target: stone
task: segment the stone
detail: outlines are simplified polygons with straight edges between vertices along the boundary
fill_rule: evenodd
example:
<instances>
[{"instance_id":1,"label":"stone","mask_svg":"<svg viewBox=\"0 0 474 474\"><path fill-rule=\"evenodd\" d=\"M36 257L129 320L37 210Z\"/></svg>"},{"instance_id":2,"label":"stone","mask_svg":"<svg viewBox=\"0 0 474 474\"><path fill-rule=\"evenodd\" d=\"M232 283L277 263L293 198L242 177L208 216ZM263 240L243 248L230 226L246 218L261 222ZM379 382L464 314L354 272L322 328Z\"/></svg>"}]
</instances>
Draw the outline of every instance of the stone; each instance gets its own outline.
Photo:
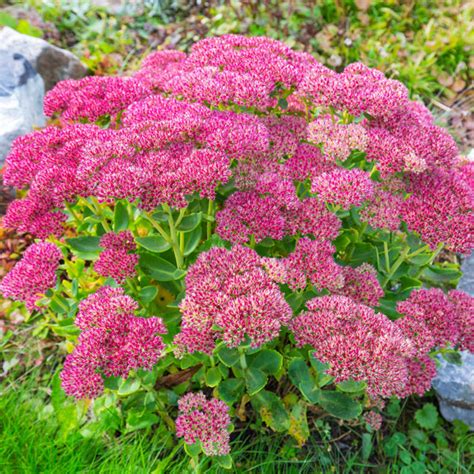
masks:
<instances>
[{"instance_id":1,"label":"stone","mask_svg":"<svg viewBox=\"0 0 474 474\"><path fill-rule=\"evenodd\" d=\"M433 381L432 385L436 392L438 397L441 412L444 418L450 421L461 420L474 431L474 354L464 350L461 354L462 365L449 363L441 357L438 359L440 364L437 371L437 375ZM474 297L474 253L464 260L462 264L463 275L459 283L458 288Z\"/></svg>"},{"instance_id":2,"label":"stone","mask_svg":"<svg viewBox=\"0 0 474 474\"><path fill-rule=\"evenodd\" d=\"M11 142L17 137L29 132L35 127L41 127L45 125L45 118L43 112L44 84L43 80L24 56L18 53L0 50L0 166L2 166L10 148Z\"/></svg>"},{"instance_id":3,"label":"stone","mask_svg":"<svg viewBox=\"0 0 474 474\"><path fill-rule=\"evenodd\" d=\"M471 256L467 258L463 261L462 266L463 275L460 280L459 284L457 288L473 296L474 296L474 251Z\"/></svg>"},{"instance_id":4,"label":"stone","mask_svg":"<svg viewBox=\"0 0 474 474\"><path fill-rule=\"evenodd\" d=\"M43 78L46 91L52 89L57 82L67 79L78 79L84 77L87 71L86 67L81 63L77 57L70 52L52 45L40 38L37 38L22 34L8 27L4 27L0 32L0 48L23 55L29 61L33 67Z\"/></svg>"},{"instance_id":5,"label":"stone","mask_svg":"<svg viewBox=\"0 0 474 474\"><path fill-rule=\"evenodd\" d=\"M462 365L458 365L445 361L441 356L439 359L438 373L432 383L438 397L440 409L443 416L447 421L461 420L474 431L474 355L464 350L461 354Z\"/></svg>"}]
</instances>

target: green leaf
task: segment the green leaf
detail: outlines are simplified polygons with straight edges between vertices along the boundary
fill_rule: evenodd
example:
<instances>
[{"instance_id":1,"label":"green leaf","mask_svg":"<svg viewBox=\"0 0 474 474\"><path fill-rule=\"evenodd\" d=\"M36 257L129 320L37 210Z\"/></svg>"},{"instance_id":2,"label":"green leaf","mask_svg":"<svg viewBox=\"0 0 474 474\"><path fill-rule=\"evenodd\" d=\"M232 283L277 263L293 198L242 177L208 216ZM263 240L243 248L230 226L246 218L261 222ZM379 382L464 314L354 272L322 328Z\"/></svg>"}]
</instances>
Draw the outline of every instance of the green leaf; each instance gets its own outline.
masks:
<instances>
[{"instance_id":1,"label":"green leaf","mask_svg":"<svg viewBox=\"0 0 474 474\"><path fill-rule=\"evenodd\" d=\"M221 382L218 387L218 393L220 398L226 403L231 404L239 400L243 392L244 387L244 383L242 379L232 378L234 379L227 379Z\"/></svg>"},{"instance_id":2,"label":"green leaf","mask_svg":"<svg viewBox=\"0 0 474 474\"><path fill-rule=\"evenodd\" d=\"M199 244L201 240L202 234L202 230L201 225L189 233L186 233L185 236L184 253L183 251L184 256L188 256L196 249Z\"/></svg>"},{"instance_id":3,"label":"green leaf","mask_svg":"<svg viewBox=\"0 0 474 474\"><path fill-rule=\"evenodd\" d=\"M248 395L252 396L256 394L266 386L267 382L267 377L263 371L259 369L253 367L249 367L245 372L245 376Z\"/></svg>"},{"instance_id":4,"label":"green leaf","mask_svg":"<svg viewBox=\"0 0 474 474\"><path fill-rule=\"evenodd\" d=\"M189 232L193 230L201 223L202 218L202 214L203 213L200 212L193 214L184 217L176 228L176 230L180 231L181 232Z\"/></svg>"},{"instance_id":5,"label":"green leaf","mask_svg":"<svg viewBox=\"0 0 474 474\"><path fill-rule=\"evenodd\" d=\"M308 366L303 359L297 358L289 362L288 370L288 374L291 381L300 391L305 398L311 403L314 404L318 403L321 392L309 370Z\"/></svg>"},{"instance_id":6,"label":"green leaf","mask_svg":"<svg viewBox=\"0 0 474 474\"><path fill-rule=\"evenodd\" d=\"M283 362L283 356L278 352L274 350L268 349L263 349L254 356L249 356L249 366L259 369L268 375L276 375L281 370Z\"/></svg>"},{"instance_id":7,"label":"green leaf","mask_svg":"<svg viewBox=\"0 0 474 474\"><path fill-rule=\"evenodd\" d=\"M431 430L435 428L437 424L438 420L438 413L436 407L431 403L425 403L423 407L415 412L415 419L419 426L424 429Z\"/></svg>"},{"instance_id":8,"label":"green leaf","mask_svg":"<svg viewBox=\"0 0 474 474\"><path fill-rule=\"evenodd\" d=\"M66 242L70 247L74 254L81 258L85 260L92 260L98 257L98 256L103 249L99 245L100 241L100 237L96 236L81 236L83 237L78 237L66 239Z\"/></svg>"},{"instance_id":9,"label":"green leaf","mask_svg":"<svg viewBox=\"0 0 474 474\"><path fill-rule=\"evenodd\" d=\"M448 283L456 285L459 279L462 275L458 265L454 264L445 264L444 266L432 265L424 269L421 275L422 279L437 285Z\"/></svg>"},{"instance_id":10,"label":"green leaf","mask_svg":"<svg viewBox=\"0 0 474 474\"><path fill-rule=\"evenodd\" d=\"M127 205L120 201L115 206L113 222L113 227L115 232L123 231L127 229L129 224L129 217L128 212Z\"/></svg>"},{"instance_id":11,"label":"green leaf","mask_svg":"<svg viewBox=\"0 0 474 474\"><path fill-rule=\"evenodd\" d=\"M177 280L183 277L186 272L177 268L177 267L168 261L156 255L146 254L141 254L139 260L139 265L143 272L157 281L170 281Z\"/></svg>"},{"instance_id":12,"label":"green leaf","mask_svg":"<svg viewBox=\"0 0 474 474\"><path fill-rule=\"evenodd\" d=\"M358 242L354 244L354 250L352 254L351 261L351 265L357 266L365 262L370 263L379 269L378 261L379 263L379 257L377 248L373 244Z\"/></svg>"},{"instance_id":13,"label":"green leaf","mask_svg":"<svg viewBox=\"0 0 474 474\"><path fill-rule=\"evenodd\" d=\"M132 378L128 378L128 379L123 380L119 387L118 391L118 395L123 396L128 396L136 392L140 389L140 381L136 379Z\"/></svg>"},{"instance_id":14,"label":"green leaf","mask_svg":"<svg viewBox=\"0 0 474 474\"><path fill-rule=\"evenodd\" d=\"M193 458L197 457L201 452L201 448L200 443L189 444L185 443L184 445L184 449L187 455Z\"/></svg>"},{"instance_id":15,"label":"green leaf","mask_svg":"<svg viewBox=\"0 0 474 474\"><path fill-rule=\"evenodd\" d=\"M362 413L362 405L345 394L334 391L322 391L319 402L322 407L330 414L336 417L344 420L348 420L356 418Z\"/></svg>"},{"instance_id":16,"label":"green leaf","mask_svg":"<svg viewBox=\"0 0 474 474\"><path fill-rule=\"evenodd\" d=\"M362 436L362 459L366 462L369 458L373 448L372 434L370 433L363 433Z\"/></svg>"},{"instance_id":17,"label":"green leaf","mask_svg":"<svg viewBox=\"0 0 474 474\"><path fill-rule=\"evenodd\" d=\"M218 386L222 378L222 375L218 367L212 367L207 370L205 377L206 385L210 387L214 387Z\"/></svg>"},{"instance_id":18,"label":"green leaf","mask_svg":"<svg viewBox=\"0 0 474 474\"><path fill-rule=\"evenodd\" d=\"M286 432L290 427L290 418L281 399L275 394L266 390L262 390L256 395L251 398L251 402L253 407L260 415L265 423L276 432Z\"/></svg>"},{"instance_id":19,"label":"green leaf","mask_svg":"<svg viewBox=\"0 0 474 474\"><path fill-rule=\"evenodd\" d=\"M138 237L134 240L142 247L152 252L157 253L161 253L166 251L170 249L171 245L161 236L157 235L142 237Z\"/></svg>"},{"instance_id":20,"label":"green leaf","mask_svg":"<svg viewBox=\"0 0 474 474\"><path fill-rule=\"evenodd\" d=\"M154 301L158 294L158 288L154 286L146 286L141 289L138 296L141 301L145 303L149 303L153 301Z\"/></svg>"},{"instance_id":21,"label":"green leaf","mask_svg":"<svg viewBox=\"0 0 474 474\"><path fill-rule=\"evenodd\" d=\"M229 470L232 468L233 462L232 458L230 454L223 456L218 456L215 458L218 464L223 468Z\"/></svg>"},{"instance_id":22,"label":"green leaf","mask_svg":"<svg viewBox=\"0 0 474 474\"><path fill-rule=\"evenodd\" d=\"M238 350L235 348L229 348L224 346L217 351L217 356L222 363L228 367L232 367L236 365L239 361L240 357Z\"/></svg>"},{"instance_id":23,"label":"green leaf","mask_svg":"<svg viewBox=\"0 0 474 474\"><path fill-rule=\"evenodd\" d=\"M309 437L310 434L308 425L307 416L307 412L306 405L304 401L300 400L297 404L294 405L290 414L290 426L288 434L294 438L297 442L300 447L302 447Z\"/></svg>"},{"instance_id":24,"label":"green leaf","mask_svg":"<svg viewBox=\"0 0 474 474\"><path fill-rule=\"evenodd\" d=\"M147 428L159 422L159 417L152 413L146 411L144 412L141 410L132 410L127 413L127 432L130 432L138 430Z\"/></svg>"},{"instance_id":25,"label":"green leaf","mask_svg":"<svg viewBox=\"0 0 474 474\"><path fill-rule=\"evenodd\" d=\"M337 388L342 391L344 392L351 393L356 393L364 391L367 386L366 381L361 381L347 380L337 384Z\"/></svg>"}]
</instances>

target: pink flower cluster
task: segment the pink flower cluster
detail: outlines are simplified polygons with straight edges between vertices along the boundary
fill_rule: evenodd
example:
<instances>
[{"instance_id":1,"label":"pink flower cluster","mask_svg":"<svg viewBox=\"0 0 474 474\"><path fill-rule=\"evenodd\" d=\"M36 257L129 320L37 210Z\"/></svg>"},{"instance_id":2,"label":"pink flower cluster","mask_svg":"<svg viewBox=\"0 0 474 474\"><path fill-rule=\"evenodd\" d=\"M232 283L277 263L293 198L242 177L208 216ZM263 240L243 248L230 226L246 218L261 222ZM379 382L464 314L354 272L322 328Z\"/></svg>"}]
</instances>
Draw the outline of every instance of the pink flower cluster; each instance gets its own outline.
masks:
<instances>
[{"instance_id":1,"label":"pink flower cluster","mask_svg":"<svg viewBox=\"0 0 474 474\"><path fill-rule=\"evenodd\" d=\"M337 291L343 288L344 284L344 276L343 269L334 260L333 255L336 249L329 241L312 240L304 236L297 242L295 250L289 256L284 259L284 263L286 270L287 278L286 282L292 290L304 289L310 283L315 286L317 290L327 289L331 291Z\"/></svg>"},{"instance_id":2,"label":"pink flower cluster","mask_svg":"<svg viewBox=\"0 0 474 474\"><path fill-rule=\"evenodd\" d=\"M277 284L272 279L270 275L277 279L281 279L281 271L275 271L275 266L267 273L271 261L261 258L254 250L240 246L235 246L230 250L223 248L214 248L200 255L195 263L190 266L186 278L186 295L180 304L182 315L181 332L174 338L180 353L186 350L190 352L198 351L211 353L215 346L215 340L221 339L230 347L235 347L248 338L253 347L258 347L278 336L281 326L286 325L291 318L292 312Z\"/></svg>"},{"instance_id":3,"label":"pink flower cluster","mask_svg":"<svg viewBox=\"0 0 474 474\"><path fill-rule=\"evenodd\" d=\"M375 268L369 264L365 263L356 268L354 268L347 266L342 268L342 273L344 280L344 286L336 291L339 294L349 297L355 301L373 307L378 306L380 299L384 296L384 292L377 278L377 272Z\"/></svg>"},{"instance_id":4,"label":"pink flower cluster","mask_svg":"<svg viewBox=\"0 0 474 474\"><path fill-rule=\"evenodd\" d=\"M354 63L347 66L342 73L338 74L316 62L307 72L295 94L300 100L309 100L314 106L344 110L355 116L366 114L371 117L382 117L391 116L395 111L405 108L409 102L407 89L398 81L387 79L382 72L367 67L360 63Z\"/></svg>"},{"instance_id":5,"label":"pink flower cluster","mask_svg":"<svg viewBox=\"0 0 474 474\"><path fill-rule=\"evenodd\" d=\"M433 250L442 242L448 250L467 254L471 252L474 247L474 189L465 181L461 175L453 170L449 172L440 169L431 173L411 176L408 187L410 194L401 209L401 216L410 229L419 233L423 241L430 245Z\"/></svg>"},{"instance_id":6,"label":"pink flower cluster","mask_svg":"<svg viewBox=\"0 0 474 474\"><path fill-rule=\"evenodd\" d=\"M335 295L311 299L306 305L308 309L291 321L290 327L299 346L307 344L315 348L315 356L324 363L330 363L327 373L333 376L337 383L349 379L366 382L369 395L384 398L399 394L405 387L408 378L407 359L413 355L413 348L411 340L405 336L399 328L383 314L375 313L373 309L358 303L347 297Z\"/></svg>"},{"instance_id":7,"label":"pink flower cluster","mask_svg":"<svg viewBox=\"0 0 474 474\"><path fill-rule=\"evenodd\" d=\"M441 289L422 289L413 291L408 299L397 304L397 311L404 316L393 323L412 341L415 352L413 356L408 362L408 381L404 390L400 392L400 396L404 397L414 393L422 395L430 388L432 379L436 374L436 367L434 361L427 354L436 347L453 346L457 345L461 349L472 350L474 346L474 298L460 291L452 291L446 295Z\"/></svg>"},{"instance_id":8,"label":"pink flower cluster","mask_svg":"<svg viewBox=\"0 0 474 474\"><path fill-rule=\"evenodd\" d=\"M321 239L333 239L337 236L341 224L338 218L327 210L323 203L317 199L308 197L301 201L297 196L293 183L289 180L280 178L276 173L263 173L258 179L253 189L245 191L237 191L227 199L223 210L219 211L216 216L217 224L216 232L223 238L234 243L245 243L249 241L250 236L254 236L256 242L269 238L280 240L286 235L293 235L299 232L304 235L312 235Z\"/></svg>"},{"instance_id":9,"label":"pink flower cluster","mask_svg":"<svg viewBox=\"0 0 474 474\"><path fill-rule=\"evenodd\" d=\"M348 170L349 169L339 168L332 171L323 173L315 178L312 183L311 191L318 194L319 199L327 203L338 206L344 209L348 209L352 206L359 206L365 201L373 197L375 184L370 178L369 173L357 168Z\"/></svg>"},{"instance_id":10,"label":"pink flower cluster","mask_svg":"<svg viewBox=\"0 0 474 474\"><path fill-rule=\"evenodd\" d=\"M118 376L126 378L131 370L141 368L149 371L162 355L165 346L160 335L167 333L166 328L161 319L156 317L144 318L134 316L137 307L136 302L124 293L122 288L104 287L81 302L75 324L82 329L77 346L66 358L61 376L62 386L66 393L77 398L95 398L102 393L104 386L102 376Z\"/></svg>"},{"instance_id":11,"label":"pink flower cluster","mask_svg":"<svg viewBox=\"0 0 474 474\"><path fill-rule=\"evenodd\" d=\"M19 261L9 273L5 276L0 284L0 291L4 297L24 302L28 310L32 311L40 308L36 305L36 301L49 289L55 286L57 279L56 273L62 256L61 252L57 246L51 243L45 242L40 242L31 245L25 252L21 261Z\"/></svg>"},{"instance_id":12,"label":"pink flower cluster","mask_svg":"<svg viewBox=\"0 0 474 474\"><path fill-rule=\"evenodd\" d=\"M93 122L106 115L112 116L122 111L129 105L150 94L149 90L138 80L130 78L95 76L97 77L86 77L80 80L66 80L62 81L46 94L44 102L44 111L47 116L52 116L57 113L61 114L61 118L65 120L77 120L86 119Z\"/></svg>"},{"instance_id":13,"label":"pink flower cluster","mask_svg":"<svg viewBox=\"0 0 474 474\"><path fill-rule=\"evenodd\" d=\"M347 159L353 150L365 151L368 139L365 128L359 124L341 124L337 123L329 116L323 116L308 125L308 140L314 143L322 145L324 154L334 160L339 160L343 161Z\"/></svg>"},{"instance_id":14,"label":"pink flower cluster","mask_svg":"<svg viewBox=\"0 0 474 474\"><path fill-rule=\"evenodd\" d=\"M180 398L178 402L179 414L176 420L176 433L177 437L183 437L186 444L193 444L200 441L204 453L209 456L223 456L230 452L229 440L230 442L229 428L231 421L228 412L229 408L223 401L213 398L208 400L202 392L196 393L189 393Z\"/></svg>"},{"instance_id":15,"label":"pink flower cluster","mask_svg":"<svg viewBox=\"0 0 474 474\"><path fill-rule=\"evenodd\" d=\"M398 303L396 311L405 316L395 322L404 332L415 340L420 353L426 353L435 347L450 345L454 346L458 344L464 349L472 348L474 336L474 311L474 298L461 291L452 291L446 294L440 289L433 288L431 289L422 289L413 291L407 300Z\"/></svg>"},{"instance_id":16,"label":"pink flower cluster","mask_svg":"<svg viewBox=\"0 0 474 474\"><path fill-rule=\"evenodd\" d=\"M159 90L167 92L190 101L196 101L214 106L225 105L235 105L264 111L277 106L278 100L277 92L279 87L287 90L297 87L309 66L316 61L308 54L294 51L283 43L264 37L246 37L235 35L225 35L220 37L203 39L194 45L189 56L162 52L144 63L142 71L138 72L136 77Z\"/></svg>"},{"instance_id":17,"label":"pink flower cluster","mask_svg":"<svg viewBox=\"0 0 474 474\"><path fill-rule=\"evenodd\" d=\"M94 266L95 271L100 275L113 278L119 283L123 283L128 278L133 278L136 273L136 266L138 263L138 254L129 253L137 248L131 231L123 231L118 233L110 232L102 236L100 240L100 246L104 248Z\"/></svg>"}]
</instances>

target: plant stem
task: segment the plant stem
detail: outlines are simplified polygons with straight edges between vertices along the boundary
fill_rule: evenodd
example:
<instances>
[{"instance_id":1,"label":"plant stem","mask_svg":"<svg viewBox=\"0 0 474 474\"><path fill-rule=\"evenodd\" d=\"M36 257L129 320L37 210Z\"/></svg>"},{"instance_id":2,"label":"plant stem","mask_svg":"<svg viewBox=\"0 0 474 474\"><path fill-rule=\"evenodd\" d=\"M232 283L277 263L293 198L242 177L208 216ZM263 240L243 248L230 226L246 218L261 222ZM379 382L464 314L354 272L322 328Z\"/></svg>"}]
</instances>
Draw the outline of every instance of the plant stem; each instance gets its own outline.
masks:
<instances>
[{"instance_id":1,"label":"plant stem","mask_svg":"<svg viewBox=\"0 0 474 474\"><path fill-rule=\"evenodd\" d=\"M240 356L240 363L243 370L245 370L247 369L247 365L245 353L244 349L240 348L238 349Z\"/></svg>"},{"instance_id":2,"label":"plant stem","mask_svg":"<svg viewBox=\"0 0 474 474\"><path fill-rule=\"evenodd\" d=\"M67 202L65 202L65 206L68 211L72 216L74 220L77 224L81 224L81 220L79 216L74 210L72 206Z\"/></svg>"},{"instance_id":3,"label":"plant stem","mask_svg":"<svg viewBox=\"0 0 474 474\"><path fill-rule=\"evenodd\" d=\"M151 224L160 234L168 243L171 243L171 238L161 226L161 225L152 218L149 214L145 214L146 219L151 223Z\"/></svg>"},{"instance_id":4,"label":"plant stem","mask_svg":"<svg viewBox=\"0 0 474 474\"><path fill-rule=\"evenodd\" d=\"M105 217L102 209L101 208L99 203L96 198L92 197L90 198L92 207L88 206L94 213L102 219L101 222L104 228L107 232L111 232L112 230ZM85 199L86 205L88 205L88 201L86 200Z\"/></svg>"},{"instance_id":5,"label":"plant stem","mask_svg":"<svg viewBox=\"0 0 474 474\"><path fill-rule=\"evenodd\" d=\"M395 273L405 260L407 257L409 251L409 247L407 246L401 253L400 255L393 265L390 269L389 273L385 279L382 285L384 289L388 283L391 279Z\"/></svg>"},{"instance_id":6,"label":"plant stem","mask_svg":"<svg viewBox=\"0 0 474 474\"><path fill-rule=\"evenodd\" d=\"M214 202L213 200L209 200L207 213L208 217L214 217ZM207 238L208 240L211 236L212 232L212 223L209 219L207 222Z\"/></svg>"},{"instance_id":7,"label":"plant stem","mask_svg":"<svg viewBox=\"0 0 474 474\"><path fill-rule=\"evenodd\" d=\"M163 209L167 212L168 216L168 224L170 228L170 243L172 247L175 256L176 262L177 267L181 269L183 268L183 256L180 247L174 219L173 220L172 212L170 208L167 204L163 204Z\"/></svg>"}]
</instances>

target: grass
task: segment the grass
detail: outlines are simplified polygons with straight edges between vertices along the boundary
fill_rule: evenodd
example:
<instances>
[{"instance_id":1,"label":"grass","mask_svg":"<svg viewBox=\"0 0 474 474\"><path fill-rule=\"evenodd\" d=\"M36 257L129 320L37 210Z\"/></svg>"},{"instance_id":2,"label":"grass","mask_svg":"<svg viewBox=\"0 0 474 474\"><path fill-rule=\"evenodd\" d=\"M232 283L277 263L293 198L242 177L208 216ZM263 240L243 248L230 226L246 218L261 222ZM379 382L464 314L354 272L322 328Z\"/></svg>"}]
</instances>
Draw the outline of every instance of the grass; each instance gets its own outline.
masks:
<instances>
[{"instance_id":1,"label":"grass","mask_svg":"<svg viewBox=\"0 0 474 474\"><path fill-rule=\"evenodd\" d=\"M419 400L402 408L398 402L388 409L386 430L376 433L364 433L364 429L348 426L340 427L341 436L336 436L331 420L325 418L313 420L313 434L301 451L290 438L269 432L256 436L245 430L241 431L232 442L232 452L235 464L231 472L269 474L356 473L369 472L415 474L426 472L466 474L474 470L474 435L468 433L465 427L459 424L452 426L444 422L435 414L436 429L424 430L413 421L415 412L421 404ZM51 390L47 387L55 384L51 375L44 376L36 369L21 378L3 382L0 386L0 473L5 474L67 474L71 473L126 474L184 474L189 472L214 473L230 472L218 467L208 459L201 458L198 471L192 470L181 446L172 438L165 438L159 429L112 436L98 436L85 439L81 434L81 428L64 431L64 420L59 420L51 403ZM65 405L64 412L69 413Z\"/></svg>"}]
</instances>

